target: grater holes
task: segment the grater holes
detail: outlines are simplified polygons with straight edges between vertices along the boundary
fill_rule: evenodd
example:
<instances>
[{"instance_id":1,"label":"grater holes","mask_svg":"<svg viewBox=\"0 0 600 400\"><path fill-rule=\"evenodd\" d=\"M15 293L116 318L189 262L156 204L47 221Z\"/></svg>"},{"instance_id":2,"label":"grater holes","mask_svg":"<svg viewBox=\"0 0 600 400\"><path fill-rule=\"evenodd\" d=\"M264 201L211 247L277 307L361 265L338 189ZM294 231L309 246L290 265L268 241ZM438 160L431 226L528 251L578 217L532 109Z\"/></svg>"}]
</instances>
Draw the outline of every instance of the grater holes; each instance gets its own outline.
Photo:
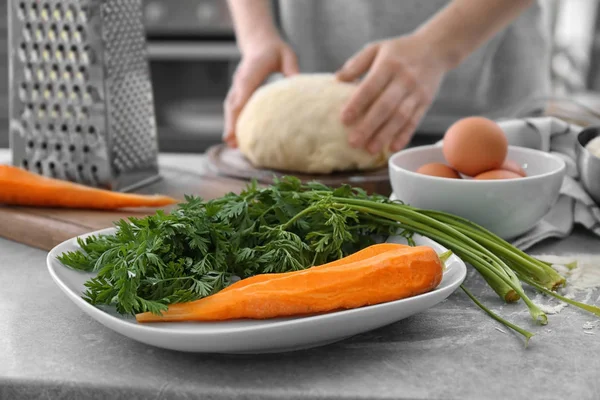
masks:
<instances>
[{"instance_id":1,"label":"grater holes","mask_svg":"<svg viewBox=\"0 0 600 400\"><path fill-rule=\"evenodd\" d=\"M66 119L71 120L76 114L75 108L72 106L67 106L65 110L64 109L64 113L63 117Z\"/></svg>"},{"instance_id":2,"label":"grater holes","mask_svg":"<svg viewBox=\"0 0 600 400\"><path fill-rule=\"evenodd\" d=\"M47 84L44 89L44 98L46 101L50 101L52 97L54 89L52 84Z\"/></svg>"},{"instance_id":3,"label":"grater holes","mask_svg":"<svg viewBox=\"0 0 600 400\"><path fill-rule=\"evenodd\" d=\"M87 80L87 68L86 70L85 66L80 66L76 74L76 80L80 82Z\"/></svg>"},{"instance_id":4,"label":"grater holes","mask_svg":"<svg viewBox=\"0 0 600 400\"><path fill-rule=\"evenodd\" d=\"M58 64L55 63L51 65L50 70L48 74L50 80L53 81L53 82L58 80L60 71Z\"/></svg>"},{"instance_id":5,"label":"grater holes","mask_svg":"<svg viewBox=\"0 0 600 400\"><path fill-rule=\"evenodd\" d=\"M77 52L77 47L72 45L66 54L66 57L70 62L75 63L76 63L78 59Z\"/></svg>"},{"instance_id":6,"label":"grater holes","mask_svg":"<svg viewBox=\"0 0 600 400\"><path fill-rule=\"evenodd\" d=\"M39 173L42 173L43 172L42 168L42 164L40 160L36 161L34 165L36 169Z\"/></svg>"},{"instance_id":7,"label":"grater holes","mask_svg":"<svg viewBox=\"0 0 600 400\"><path fill-rule=\"evenodd\" d=\"M21 162L22 168L26 170L30 169L29 168L29 161L27 159L23 159Z\"/></svg>"},{"instance_id":8,"label":"grater holes","mask_svg":"<svg viewBox=\"0 0 600 400\"><path fill-rule=\"evenodd\" d=\"M47 106L44 104L40 104L38 108L38 118L45 118L47 114Z\"/></svg>"},{"instance_id":9,"label":"grater holes","mask_svg":"<svg viewBox=\"0 0 600 400\"><path fill-rule=\"evenodd\" d=\"M35 42L32 46L29 56L29 58L32 62L37 63L41 58L41 57L39 50L39 46Z\"/></svg>"},{"instance_id":10,"label":"grater holes","mask_svg":"<svg viewBox=\"0 0 600 400\"><path fill-rule=\"evenodd\" d=\"M26 81L32 81L33 79L33 70L31 64L29 64L25 67L24 72L24 77Z\"/></svg>"},{"instance_id":11,"label":"grater holes","mask_svg":"<svg viewBox=\"0 0 600 400\"><path fill-rule=\"evenodd\" d=\"M39 14L41 19L44 21L49 21L51 13L50 12L50 7L46 2L42 7L42 8Z\"/></svg>"},{"instance_id":12,"label":"grater holes","mask_svg":"<svg viewBox=\"0 0 600 400\"><path fill-rule=\"evenodd\" d=\"M34 38L37 42L42 42L45 36L44 25L40 23L37 26L35 29Z\"/></svg>"},{"instance_id":13,"label":"grater holes","mask_svg":"<svg viewBox=\"0 0 600 400\"><path fill-rule=\"evenodd\" d=\"M87 120L89 116L89 112L87 108L85 107L81 107L83 108L78 109L77 116L78 119L82 121Z\"/></svg>"},{"instance_id":14,"label":"grater holes","mask_svg":"<svg viewBox=\"0 0 600 400\"><path fill-rule=\"evenodd\" d=\"M60 38L63 42L67 43L70 42L71 34L71 30L69 26L70 25L64 25L62 30L60 34Z\"/></svg>"},{"instance_id":15,"label":"grater holes","mask_svg":"<svg viewBox=\"0 0 600 400\"><path fill-rule=\"evenodd\" d=\"M30 23L26 23L22 31L23 37L26 42L31 42L32 40L32 34L31 25Z\"/></svg>"},{"instance_id":16,"label":"grater holes","mask_svg":"<svg viewBox=\"0 0 600 400\"><path fill-rule=\"evenodd\" d=\"M27 101L29 96L28 97L29 90L28 92L28 87L26 83L22 83L19 90L19 97L22 102L23 102Z\"/></svg>"},{"instance_id":17,"label":"grater holes","mask_svg":"<svg viewBox=\"0 0 600 400\"><path fill-rule=\"evenodd\" d=\"M46 75L43 66L39 65L35 72L35 79L39 82L44 82L46 79Z\"/></svg>"},{"instance_id":18,"label":"grater holes","mask_svg":"<svg viewBox=\"0 0 600 400\"><path fill-rule=\"evenodd\" d=\"M27 143L27 147L31 149L33 149L34 145L35 147L35 143L34 141L30 139Z\"/></svg>"},{"instance_id":19,"label":"grater holes","mask_svg":"<svg viewBox=\"0 0 600 400\"><path fill-rule=\"evenodd\" d=\"M47 127L47 128L50 133L54 133L55 129L55 125L53 123L49 123Z\"/></svg>"},{"instance_id":20,"label":"grater holes","mask_svg":"<svg viewBox=\"0 0 600 400\"><path fill-rule=\"evenodd\" d=\"M27 17L27 11L25 3L22 1L20 1L18 7L18 16L21 20L25 20Z\"/></svg>"},{"instance_id":21,"label":"grater holes","mask_svg":"<svg viewBox=\"0 0 600 400\"><path fill-rule=\"evenodd\" d=\"M61 108L60 104L54 104L53 109L53 118L58 118L61 114Z\"/></svg>"},{"instance_id":22,"label":"grater holes","mask_svg":"<svg viewBox=\"0 0 600 400\"><path fill-rule=\"evenodd\" d=\"M87 15L89 7L85 4L80 7L79 11L76 16L77 21L81 22L79 23L83 23L87 22L88 17Z\"/></svg>"},{"instance_id":23,"label":"grater holes","mask_svg":"<svg viewBox=\"0 0 600 400\"><path fill-rule=\"evenodd\" d=\"M89 145L84 145L82 149L85 154L86 152L86 154L90 152L90 148Z\"/></svg>"},{"instance_id":24,"label":"grater holes","mask_svg":"<svg viewBox=\"0 0 600 400\"><path fill-rule=\"evenodd\" d=\"M92 86L88 86L83 94L83 98L85 102L90 103L91 103L94 96L95 91L93 87Z\"/></svg>"},{"instance_id":25,"label":"grater holes","mask_svg":"<svg viewBox=\"0 0 600 400\"><path fill-rule=\"evenodd\" d=\"M75 152L76 148L77 147L73 144L70 144L68 148L68 149L71 153Z\"/></svg>"},{"instance_id":26,"label":"grater holes","mask_svg":"<svg viewBox=\"0 0 600 400\"><path fill-rule=\"evenodd\" d=\"M53 59L53 53L52 48L48 43L47 46L46 44L41 52L41 58L44 62L48 63L52 61Z\"/></svg>"},{"instance_id":27,"label":"grater holes","mask_svg":"<svg viewBox=\"0 0 600 400\"><path fill-rule=\"evenodd\" d=\"M55 42L58 38L58 28L56 24L52 24L49 29L48 32L48 38L51 42Z\"/></svg>"},{"instance_id":28,"label":"grater holes","mask_svg":"<svg viewBox=\"0 0 600 400\"><path fill-rule=\"evenodd\" d=\"M75 20L77 12L75 6L71 5L67 7L67 8L64 12L64 19L70 22L72 22Z\"/></svg>"},{"instance_id":29,"label":"grater holes","mask_svg":"<svg viewBox=\"0 0 600 400\"><path fill-rule=\"evenodd\" d=\"M60 152L62 149L62 144L60 143L56 143L55 146L55 150Z\"/></svg>"},{"instance_id":30,"label":"grater holes","mask_svg":"<svg viewBox=\"0 0 600 400\"><path fill-rule=\"evenodd\" d=\"M45 141L44 140L41 144L42 151L43 150L47 150L48 146L47 142Z\"/></svg>"},{"instance_id":31,"label":"grater holes","mask_svg":"<svg viewBox=\"0 0 600 400\"><path fill-rule=\"evenodd\" d=\"M24 43L21 43L19 50L19 57L22 63L23 61L23 63L27 62L27 44L23 42Z\"/></svg>"},{"instance_id":32,"label":"grater holes","mask_svg":"<svg viewBox=\"0 0 600 400\"><path fill-rule=\"evenodd\" d=\"M54 59L59 61L63 61L65 58L65 48L63 44L61 43L56 47L56 51L54 53Z\"/></svg>"},{"instance_id":33,"label":"grater holes","mask_svg":"<svg viewBox=\"0 0 600 400\"><path fill-rule=\"evenodd\" d=\"M37 5L36 3L32 3L29 9L28 11L27 9L27 17L31 20L36 20L38 17L38 12Z\"/></svg>"},{"instance_id":34,"label":"grater holes","mask_svg":"<svg viewBox=\"0 0 600 400\"><path fill-rule=\"evenodd\" d=\"M63 99L67 97L67 90L66 85L62 84L59 86L58 97L61 99Z\"/></svg>"},{"instance_id":35,"label":"grater holes","mask_svg":"<svg viewBox=\"0 0 600 400\"><path fill-rule=\"evenodd\" d=\"M33 43L31 47L30 60L32 62L38 62L40 58L39 46L38 43ZM31 63L29 63L29 67L33 72L33 64Z\"/></svg>"},{"instance_id":36,"label":"grater holes","mask_svg":"<svg viewBox=\"0 0 600 400\"><path fill-rule=\"evenodd\" d=\"M84 29L83 30L83 26L82 29L75 29L72 36L72 40L77 43L82 43L85 41L86 37Z\"/></svg>"},{"instance_id":37,"label":"grater holes","mask_svg":"<svg viewBox=\"0 0 600 400\"><path fill-rule=\"evenodd\" d=\"M69 82L72 80L73 74L73 70L71 65L67 65L63 73L63 78L64 80Z\"/></svg>"}]
</instances>

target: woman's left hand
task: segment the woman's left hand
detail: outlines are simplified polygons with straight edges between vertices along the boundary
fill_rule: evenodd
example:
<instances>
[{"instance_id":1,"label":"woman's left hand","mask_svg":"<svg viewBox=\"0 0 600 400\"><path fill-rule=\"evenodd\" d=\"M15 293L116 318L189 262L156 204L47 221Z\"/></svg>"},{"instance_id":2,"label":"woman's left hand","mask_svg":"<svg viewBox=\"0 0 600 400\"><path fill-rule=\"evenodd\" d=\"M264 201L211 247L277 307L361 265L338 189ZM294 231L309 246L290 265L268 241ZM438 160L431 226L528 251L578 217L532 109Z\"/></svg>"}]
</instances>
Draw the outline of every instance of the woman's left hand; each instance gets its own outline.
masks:
<instances>
[{"instance_id":1,"label":"woman's left hand","mask_svg":"<svg viewBox=\"0 0 600 400\"><path fill-rule=\"evenodd\" d=\"M337 73L337 78L342 81L356 81L361 75L366 75L349 101L342 110L342 122L351 129L349 140L353 147L363 147L375 154L388 145L393 152L404 148L410 140L417 126L430 106L446 73L449 68L441 57L433 52L431 46L422 38L416 35L409 35L370 44L349 59Z\"/></svg>"}]
</instances>

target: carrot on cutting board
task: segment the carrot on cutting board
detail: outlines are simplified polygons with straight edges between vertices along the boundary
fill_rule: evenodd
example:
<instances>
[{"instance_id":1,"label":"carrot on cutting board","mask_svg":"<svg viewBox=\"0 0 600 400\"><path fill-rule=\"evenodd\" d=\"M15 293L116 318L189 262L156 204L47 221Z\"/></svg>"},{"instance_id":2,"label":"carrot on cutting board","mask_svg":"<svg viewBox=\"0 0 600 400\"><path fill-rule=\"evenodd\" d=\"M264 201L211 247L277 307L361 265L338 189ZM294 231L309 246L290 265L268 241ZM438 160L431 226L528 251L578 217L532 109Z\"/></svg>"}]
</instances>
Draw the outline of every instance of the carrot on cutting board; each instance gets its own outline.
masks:
<instances>
[{"instance_id":1,"label":"carrot on cutting board","mask_svg":"<svg viewBox=\"0 0 600 400\"><path fill-rule=\"evenodd\" d=\"M348 264L357 261L369 258L388 251L405 247L409 247L407 245L391 243L381 243L372 245L345 257L322 265L310 267L311 270L331 267L343 264ZM273 278L278 278L292 274L297 271L291 271L293 272L260 274L240 280L221 290L220 293L227 291L240 288L252 284L269 280Z\"/></svg>"},{"instance_id":2,"label":"carrot on cutting board","mask_svg":"<svg viewBox=\"0 0 600 400\"><path fill-rule=\"evenodd\" d=\"M7 165L0 165L0 204L8 205L54 207L96 209L114 209L140 207L159 207L177 203L177 200L167 196L157 195L146 195L123 193L89 187L84 185L52 178L45 177L19 168Z\"/></svg>"},{"instance_id":3,"label":"carrot on cutting board","mask_svg":"<svg viewBox=\"0 0 600 400\"><path fill-rule=\"evenodd\" d=\"M411 247L403 246L370 257L347 263L341 262L336 265L325 268L314 268L282 274L281 276L220 292L199 300L171 305L161 316L147 312L136 315L137 322L216 321L239 319L264 319L280 317L307 315L383 303L417 295L433 290L441 281L443 273L443 263L432 248L424 246Z\"/></svg>"}]
</instances>

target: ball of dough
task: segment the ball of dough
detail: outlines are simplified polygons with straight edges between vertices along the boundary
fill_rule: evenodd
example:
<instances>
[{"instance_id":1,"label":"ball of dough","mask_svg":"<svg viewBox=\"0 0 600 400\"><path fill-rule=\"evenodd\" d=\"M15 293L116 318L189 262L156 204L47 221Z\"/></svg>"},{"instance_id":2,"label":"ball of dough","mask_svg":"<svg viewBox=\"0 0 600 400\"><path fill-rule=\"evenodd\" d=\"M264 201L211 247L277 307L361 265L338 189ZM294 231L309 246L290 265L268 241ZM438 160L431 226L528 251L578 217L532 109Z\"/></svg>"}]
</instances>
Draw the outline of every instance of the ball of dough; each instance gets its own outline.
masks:
<instances>
[{"instance_id":1,"label":"ball of dough","mask_svg":"<svg viewBox=\"0 0 600 400\"><path fill-rule=\"evenodd\" d=\"M354 148L348 144L349 129L340 121L341 110L350 98L356 88L355 84L339 82L332 74L300 74L262 86L254 93L240 114L236 128L236 136L239 150L255 167L304 173L327 174L335 171L366 170L377 168L385 165L389 155L388 151L373 155L364 149Z\"/></svg>"}]
</instances>

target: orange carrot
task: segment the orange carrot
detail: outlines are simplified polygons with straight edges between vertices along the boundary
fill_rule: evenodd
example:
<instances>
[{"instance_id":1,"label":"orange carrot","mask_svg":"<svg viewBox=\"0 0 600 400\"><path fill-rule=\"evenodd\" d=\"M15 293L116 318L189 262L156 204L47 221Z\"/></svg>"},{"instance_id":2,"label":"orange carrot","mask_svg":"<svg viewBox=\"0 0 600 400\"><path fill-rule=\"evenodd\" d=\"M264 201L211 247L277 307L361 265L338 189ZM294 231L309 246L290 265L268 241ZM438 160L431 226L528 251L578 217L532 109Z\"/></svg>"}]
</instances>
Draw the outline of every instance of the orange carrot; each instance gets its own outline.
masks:
<instances>
[{"instance_id":1,"label":"orange carrot","mask_svg":"<svg viewBox=\"0 0 600 400\"><path fill-rule=\"evenodd\" d=\"M326 268L343 264L347 264L364 259L366 259L385 252L407 246L402 244L386 243L382 243L369 246L361 250L346 257L322 265L310 267L314 269ZM294 273L294 271L290 272L280 273L259 274L239 281L233 284L220 291L222 292L240 288L247 285L265 281L274 278L279 278Z\"/></svg>"},{"instance_id":2,"label":"orange carrot","mask_svg":"<svg viewBox=\"0 0 600 400\"><path fill-rule=\"evenodd\" d=\"M46 177L32 173L16 167L5 165L0 165L0 204L11 205L94 209L114 209L134 207L159 207L177 203L177 200L167 196L157 195L144 195L115 192L91 187L71 182Z\"/></svg>"},{"instance_id":3,"label":"orange carrot","mask_svg":"<svg viewBox=\"0 0 600 400\"><path fill-rule=\"evenodd\" d=\"M443 263L432 248L423 246L412 247L406 246L375 255L371 257L326 268L315 268L283 274L282 278L276 278L221 292L196 301L171 305L161 316L150 313L141 313L136 316L137 322L188 321L216 321L238 319L262 319L306 315L360 307L392 301L428 292L438 286L441 281L443 272Z\"/></svg>"}]
</instances>

